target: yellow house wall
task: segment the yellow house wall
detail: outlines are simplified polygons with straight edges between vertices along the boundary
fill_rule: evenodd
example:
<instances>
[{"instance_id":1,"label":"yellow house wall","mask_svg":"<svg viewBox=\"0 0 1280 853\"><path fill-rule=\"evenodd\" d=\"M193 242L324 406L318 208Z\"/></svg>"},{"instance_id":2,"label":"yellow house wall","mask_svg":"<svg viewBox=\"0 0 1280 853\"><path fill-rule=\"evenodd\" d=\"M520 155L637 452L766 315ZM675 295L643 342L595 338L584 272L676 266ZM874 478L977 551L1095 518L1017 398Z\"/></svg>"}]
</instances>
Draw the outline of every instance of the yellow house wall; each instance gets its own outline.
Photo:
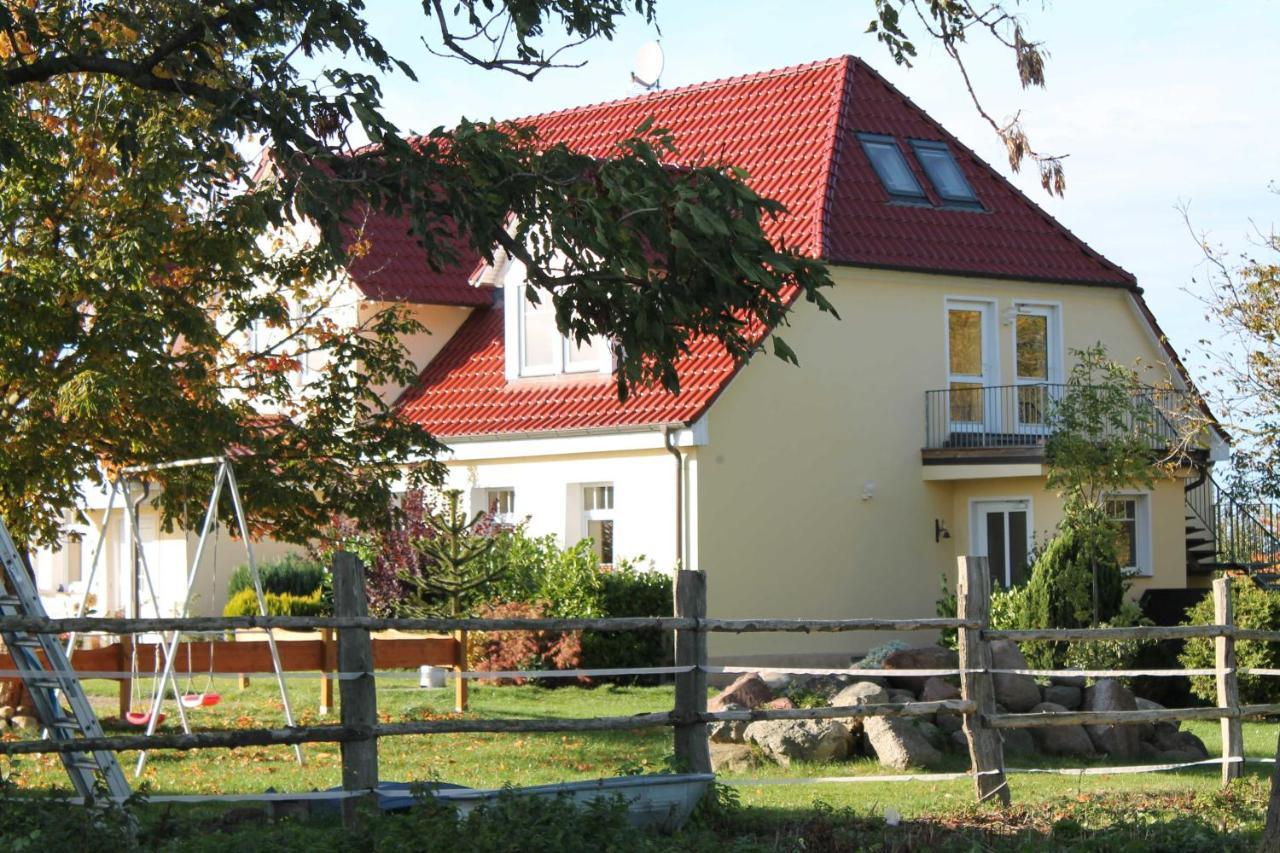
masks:
<instances>
[{"instance_id":1,"label":"yellow house wall","mask_svg":"<svg viewBox=\"0 0 1280 853\"><path fill-rule=\"evenodd\" d=\"M465 307L397 303L398 307L421 325L422 329L418 332L400 337L401 342L407 349L409 359L419 372L434 358L467 318L472 309ZM357 318L358 324L364 324L379 313L392 307L393 303L362 300L358 301ZM376 386L376 392L387 403L393 402L404 390L404 386L389 383Z\"/></svg>"},{"instance_id":2,"label":"yellow house wall","mask_svg":"<svg viewBox=\"0 0 1280 853\"><path fill-rule=\"evenodd\" d=\"M1160 363L1161 356L1121 289L989 280L836 267L831 298L842 318L838 321L802 302L781 334L800 356L798 369L762 354L740 373L709 411L709 445L699 449L696 564L708 573L710 613L722 617L931 617L942 572L953 575L969 521L956 507L966 486L922 480L921 448L924 438L924 391L946 386L946 298L968 297L997 299L997 318L1017 300L1041 300L1059 305L1065 350L1104 341L1114 361ZM887 638L868 634L713 636L711 653L720 658L817 656L845 658ZM1169 512L1177 483L1161 490L1153 510L1162 578L1181 571L1182 561L1171 544L1184 523L1180 506ZM1013 383L1012 327L998 320L1000 384ZM1055 518L1052 495L1038 495L1037 531ZM951 540L934 541L934 519L942 520L954 534ZM998 482L982 486L1004 494L1014 487Z\"/></svg>"}]
</instances>

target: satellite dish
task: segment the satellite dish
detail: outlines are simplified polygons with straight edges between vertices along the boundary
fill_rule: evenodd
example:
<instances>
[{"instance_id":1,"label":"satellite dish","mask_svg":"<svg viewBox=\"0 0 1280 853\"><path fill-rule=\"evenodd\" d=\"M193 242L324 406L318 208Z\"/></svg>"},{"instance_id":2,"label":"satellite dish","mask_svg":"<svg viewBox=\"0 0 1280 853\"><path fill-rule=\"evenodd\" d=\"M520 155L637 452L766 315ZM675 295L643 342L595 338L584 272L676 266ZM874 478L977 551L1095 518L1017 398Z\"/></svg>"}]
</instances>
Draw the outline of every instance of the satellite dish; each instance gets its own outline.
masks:
<instances>
[{"instance_id":1,"label":"satellite dish","mask_svg":"<svg viewBox=\"0 0 1280 853\"><path fill-rule=\"evenodd\" d=\"M660 43L656 40L644 43L637 52L635 59L635 69L631 74L631 81L646 89L652 90L658 87L664 64L664 56Z\"/></svg>"}]
</instances>

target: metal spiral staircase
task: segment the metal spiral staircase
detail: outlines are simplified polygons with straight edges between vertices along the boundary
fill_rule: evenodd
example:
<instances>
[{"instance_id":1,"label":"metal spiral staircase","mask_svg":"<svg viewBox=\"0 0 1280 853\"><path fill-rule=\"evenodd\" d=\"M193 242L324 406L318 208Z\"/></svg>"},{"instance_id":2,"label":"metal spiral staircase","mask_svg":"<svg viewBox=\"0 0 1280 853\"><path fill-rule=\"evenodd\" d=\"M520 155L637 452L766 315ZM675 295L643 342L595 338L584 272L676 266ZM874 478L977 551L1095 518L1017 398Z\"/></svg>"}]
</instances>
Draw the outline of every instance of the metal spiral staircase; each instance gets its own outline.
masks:
<instances>
[{"instance_id":1,"label":"metal spiral staircase","mask_svg":"<svg viewBox=\"0 0 1280 853\"><path fill-rule=\"evenodd\" d=\"M1186 486L1186 553L1189 574L1207 574L1220 570L1244 571L1265 589L1280 589L1280 516L1272 505L1243 502L1222 486L1205 470Z\"/></svg>"}]
</instances>

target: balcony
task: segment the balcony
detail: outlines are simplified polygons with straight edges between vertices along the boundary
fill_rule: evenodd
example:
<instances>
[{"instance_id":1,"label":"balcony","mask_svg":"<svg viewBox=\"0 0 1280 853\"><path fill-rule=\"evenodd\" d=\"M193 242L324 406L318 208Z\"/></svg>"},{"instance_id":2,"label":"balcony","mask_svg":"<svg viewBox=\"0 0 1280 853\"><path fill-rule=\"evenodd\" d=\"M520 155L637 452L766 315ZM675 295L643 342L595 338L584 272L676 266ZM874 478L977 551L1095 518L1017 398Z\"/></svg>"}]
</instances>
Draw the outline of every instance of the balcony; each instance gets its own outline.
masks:
<instances>
[{"instance_id":1,"label":"balcony","mask_svg":"<svg viewBox=\"0 0 1280 853\"><path fill-rule=\"evenodd\" d=\"M951 388L925 392L925 441L921 456L924 464L951 464L977 462L1042 463L1046 440L1055 432L1055 408L1067 393L1068 385L1039 383L1002 386L955 385ZM1109 425L1102 435L1137 429L1151 435L1153 449L1168 449L1181 441L1181 432L1176 425L1186 422L1190 401L1185 392L1169 389L1145 388L1131 396L1135 414L1122 423Z\"/></svg>"}]
</instances>

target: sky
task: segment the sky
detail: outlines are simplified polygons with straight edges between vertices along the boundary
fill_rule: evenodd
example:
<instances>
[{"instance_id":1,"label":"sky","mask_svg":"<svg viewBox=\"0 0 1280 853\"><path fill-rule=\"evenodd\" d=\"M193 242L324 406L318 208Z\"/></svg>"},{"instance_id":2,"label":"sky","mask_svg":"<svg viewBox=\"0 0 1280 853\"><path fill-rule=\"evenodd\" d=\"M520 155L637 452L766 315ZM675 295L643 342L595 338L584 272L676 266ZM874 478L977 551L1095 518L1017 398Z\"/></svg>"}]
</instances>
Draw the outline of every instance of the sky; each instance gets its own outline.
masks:
<instances>
[{"instance_id":1,"label":"sky","mask_svg":"<svg viewBox=\"0 0 1280 853\"><path fill-rule=\"evenodd\" d=\"M911 68L896 66L884 47L864 31L873 14L873 0L766 2L762 0L659 0L657 30L635 19L622 25L614 39L581 46L570 57L585 67L548 70L531 82L428 54L421 41L432 27L413 0L368 0L370 27L394 54L414 66L419 82L398 76L382 79L389 116L405 131L421 132L455 123L458 118L510 118L637 94L629 79L637 49L650 39L660 38L666 60L660 86L668 88L851 54L863 58L1066 226L1104 255L1136 275L1166 333L1199 376L1207 354L1199 341L1216 337L1198 298L1187 290L1203 292L1204 260L1179 208L1186 205L1194 229L1233 252L1248 251L1254 227L1266 230L1280 219L1280 197L1267 190L1280 176L1280 121L1275 89L1280 82L1280 3L1264 0L1213 3L1191 0L1058 0L1044 6L1034 0L1021 5L1027 37L1044 42L1048 55L1045 90L1021 90L1010 51L978 37L967 54L970 73L988 111L999 121L1018 112L1036 150L1066 155L1067 193L1061 200L1043 192L1032 164L1013 175L999 139L978 115L950 58L926 37L916 40L921 53Z\"/></svg>"}]
</instances>

